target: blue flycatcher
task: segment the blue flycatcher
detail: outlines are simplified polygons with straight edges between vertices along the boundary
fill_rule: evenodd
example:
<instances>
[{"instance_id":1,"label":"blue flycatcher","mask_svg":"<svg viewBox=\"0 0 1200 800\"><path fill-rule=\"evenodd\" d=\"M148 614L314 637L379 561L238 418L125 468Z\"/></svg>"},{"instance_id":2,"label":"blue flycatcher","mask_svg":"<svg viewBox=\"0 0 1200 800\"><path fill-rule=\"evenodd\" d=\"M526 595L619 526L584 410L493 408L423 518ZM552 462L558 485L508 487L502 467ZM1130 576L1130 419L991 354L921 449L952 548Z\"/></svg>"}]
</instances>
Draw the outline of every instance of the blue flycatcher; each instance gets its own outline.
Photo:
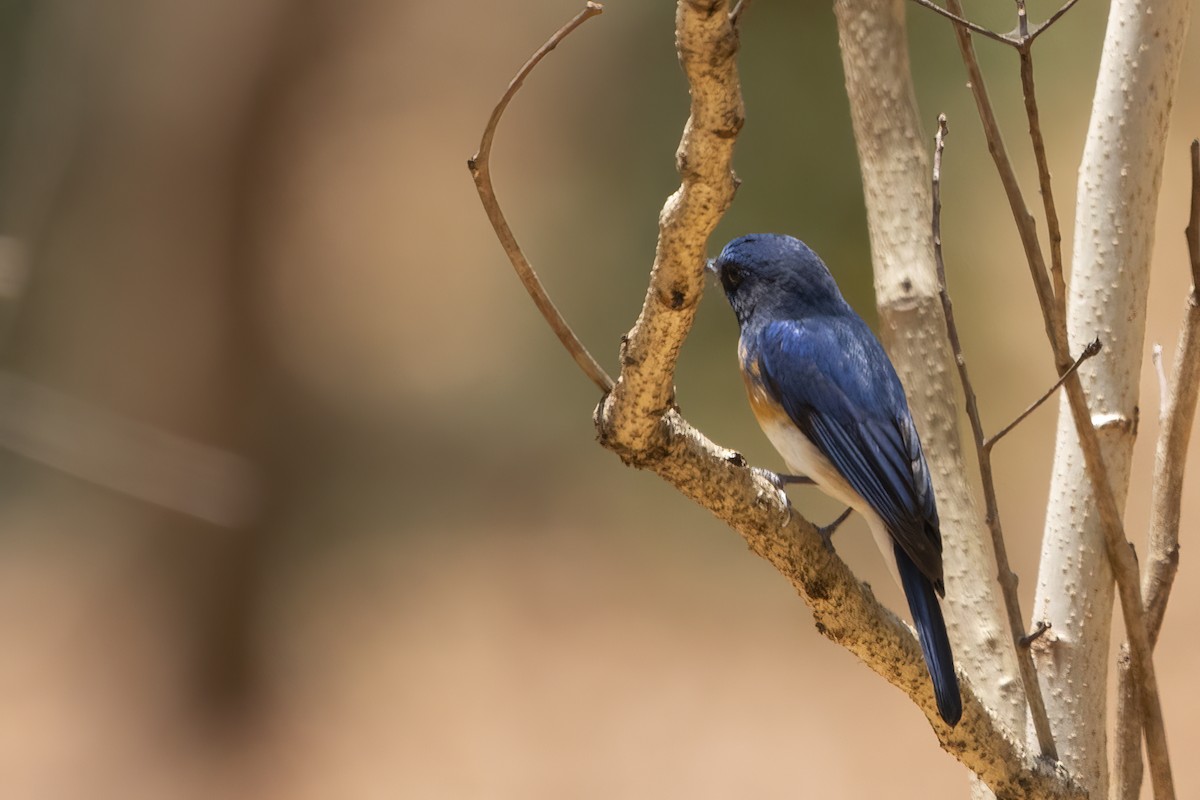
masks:
<instances>
[{"instance_id":1,"label":"blue flycatcher","mask_svg":"<svg viewBox=\"0 0 1200 800\"><path fill-rule=\"evenodd\" d=\"M709 265L720 280L740 326L739 363L754 414L765 433L795 476L777 476L777 486L789 481L810 482L864 517L893 575L905 593L931 679L940 715L951 726L959 721L962 708L951 648L937 596L944 596L941 534L929 472L900 380L877 338L842 296L828 268L807 245L787 235L755 234L732 240Z\"/></svg>"}]
</instances>

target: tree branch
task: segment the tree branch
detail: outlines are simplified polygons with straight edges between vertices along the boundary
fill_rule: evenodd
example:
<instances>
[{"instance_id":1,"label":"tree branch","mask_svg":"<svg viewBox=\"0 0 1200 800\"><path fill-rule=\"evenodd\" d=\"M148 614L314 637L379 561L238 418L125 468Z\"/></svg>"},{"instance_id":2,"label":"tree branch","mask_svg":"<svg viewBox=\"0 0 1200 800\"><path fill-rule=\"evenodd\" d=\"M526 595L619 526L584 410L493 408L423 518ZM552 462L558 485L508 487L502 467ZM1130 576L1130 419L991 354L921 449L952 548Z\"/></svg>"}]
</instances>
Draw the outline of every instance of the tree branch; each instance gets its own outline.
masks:
<instances>
[{"instance_id":1,"label":"tree branch","mask_svg":"<svg viewBox=\"0 0 1200 800\"><path fill-rule=\"evenodd\" d=\"M715 445L688 424L673 410L662 419L663 440L656 457L641 463L736 530L755 553L769 562L790 582L811 609L818 632L853 652L871 669L905 693L921 708L943 747L973 772L1002 799L1081 800L1086 796L1062 768L1031 757L991 716L991 711L978 699L969 683L963 683L964 714L958 725L950 729L940 718L920 649L912 630L875 598L869 587L857 580L837 555L829 551L815 526L795 513L788 515L776 499L774 487L747 467L739 454Z\"/></svg>"},{"instance_id":2,"label":"tree branch","mask_svg":"<svg viewBox=\"0 0 1200 800\"><path fill-rule=\"evenodd\" d=\"M1092 341L1075 360L1065 374L1061 375L1049 389L1002 429L985 440L983 446L990 452L998 442L1015 428L1042 405L1060 389L1069 376L1078 370L1084 362L1098 354L1102 348L1102 344L1098 338Z\"/></svg>"},{"instance_id":3,"label":"tree branch","mask_svg":"<svg viewBox=\"0 0 1200 800\"><path fill-rule=\"evenodd\" d=\"M1001 588L1011 637L1016 649L1021 678L1042 757L1057 760L1058 757L1032 657L1028 647L1019 646L1026 636L1026 632L1017 592L1017 577L1011 568L1003 536L990 456L990 447L986 444L976 397L965 359L947 287L941 237L941 205L940 190L942 158L948 130L945 114L938 117L932 178L932 233L940 297L944 313L947 334L953 351L977 452L986 510L986 523L990 532L997 568L997 580Z\"/></svg>"},{"instance_id":4,"label":"tree branch","mask_svg":"<svg viewBox=\"0 0 1200 800\"><path fill-rule=\"evenodd\" d=\"M1164 400L1163 423L1156 447L1148 560L1142 589L1146 600L1147 626L1152 642L1157 641L1178 564L1178 543L1184 472L1200 386L1200 141L1193 140L1190 148L1191 170L1191 201L1189 219L1185 232L1189 255L1193 284L1186 302L1185 317L1176 351L1173 377Z\"/></svg>"},{"instance_id":5,"label":"tree branch","mask_svg":"<svg viewBox=\"0 0 1200 800\"><path fill-rule=\"evenodd\" d=\"M519 278L546 321L580 368L603 393L612 389L613 381L577 337L548 295L544 287L519 245L503 214L495 195L490 173L490 159L493 139L503 113L527 77L542 59L573 31L589 19L602 13L603 5L587 1L585 8L549 38L519 70L494 108L484 129L477 152L467 163L486 213L501 244Z\"/></svg>"},{"instance_id":6,"label":"tree branch","mask_svg":"<svg viewBox=\"0 0 1200 800\"><path fill-rule=\"evenodd\" d=\"M1039 243L1034 221L1026 206L1002 140L968 31L957 25L955 31L992 156L1004 186L1028 261L1051 346L1060 375L1066 375L1065 389L1085 468L1100 519L1105 547L1116 581L1142 703L1148 747L1156 764L1156 796L1161 800L1173 796L1162 712L1141 599L1137 564L1124 533L1120 510L1113 492L1099 439L1078 373L1068 373L1071 362L1066 324L1066 296L1052 290ZM1104 786L1103 750L1083 756L1097 761L1095 768L1085 770ZM961 18L962 10L959 0L948 0L949 11ZM1027 113L1036 109L1036 101L1026 96ZM1023 89L1031 94L1033 83L1023 83ZM1034 113L1030 118L1031 130L1037 118Z\"/></svg>"},{"instance_id":7,"label":"tree branch","mask_svg":"<svg viewBox=\"0 0 1200 800\"><path fill-rule=\"evenodd\" d=\"M961 9L956 13L940 6L930 0L912 0L918 4L952 21L955 25L966 29L998 42L1012 46L1016 44L1016 40L1009 37L967 20L961 13Z\"/></svg>"},{"instance_id":8,"label":"tree branch","mask_svg":"<svg viewBox=\"0 0 1200 800\"><path fill-rule=\"evenodd\" d=\"M1146 604L1147 626L1151 647L1157 642L1179 561L1179 530L1185 466L1200 386L1200 142L1194 140L1191 145L1191 202L1189 220L1185 233L1189 254L1193 284L1186 301L1185 315L1176 351L1174 374L1162 398L1161 426L1156 446L1147 561L1144 572L1142 589ZM1116 775L1113 796L1117 798L1136 798L1142 781L1140 706L1133 682L1128 645L1123 645L1118 661L1118 700L1114 771Z\"/></svg>"},{"instance_id":9,"label":"tree branch","mask_svg":"<svg viewBox=\"0 0 1200 800\"><path fill-rule=\"evenodd\" d=\"M1019 56L1021 85L1028 123L1028 130L1036 163L1044 214L1047 224L1051 259L1050 272L1054 294L1065 310L1065 298L1066 294L1062 252L1062 234L1053 194L1052 185L1036 96L1032 52L1033 38L1028 32L1024 0L1017 0L1021 32L1021 38L1017 48ZM1058 15L1069 9L1070 3Z\"/></svg>"},{"instance_id":10,"label":"tree branch","mask_svg":"<svg viewBox=\"0 0 1200 800\"><path fill-rule=\"evenodd\" d=\"M997 42L1011 46L1017 49L1028 48L1034 40L1052 26L1076 4L1079 0L1069 0L1048 19L1033 29L1029 29L1024 0L1018 0L1018 24L1017 35L998 33L967 19L962 15L960 7L958 12L944 8L929 0L912 0L917 4L950 20L957 26L978 34Z\"/></svg>"},{"instance_id":11,"label":"tree branch","mask_svg":"<svg viewBox=\"0 0 1200 800\"><path fill-rule=\"evenodd\" d=\"M686 423L673 406L673 378L676 356L691 325L703 286L704 251L708 236L732 198L737 183L730 170L733 142L744 118L734 58L738 40L730 25L725 1L679 0L677 18L677 46L692 92L691 112L677 156L682 185L668 200L660 217L660 236L643 311L623 344L619 381L596 409L595 422L601 443L631 465L652 470L737 530L756 552L788 579L812 609L819 631L854 652L871 668L907 693L927 716L944 749L956 756L1001 797L1082 800L1084 793L1063 771L1032 758L996 723L989 711L964 682L964 715L953 730L940 720L920 649L912 630L875 600L874 596L827 547L815 526L780 506L773 486L749 469L739 454L718 447Z\"/></svg>"},{"instance_id":12,"label":"tree branch","mask_svg":"<svg viewBox=\"0 0 1200 800\"><path fill-rule=\"evenodd\" d=\"M1028 33L1027 39L1030 43L1051 27L1076 4L1079 0L1067 0L1067 2L1045 21Z\"/></svg>"},{"instance_id":13,"label":"tree branch","mask_svg":"<svg viewBox=\"0 0 1200 800\"><path fill-rule=\"evenodd\" d=\"M707 240L733 198L737 182L732 170L733 143L745 120L735 61L738 41L723 0L680 0L677 13L677 49L692 90L691 111L675 158L682 185L667 200L660 214L659 237L643 309L621 348L621 374L612 392L601 407L601 439L628 462L635 463L662 446L662 419L674 404L674 369L680 348L690 328L703 290Z\"/></svg>"}]
</instances>

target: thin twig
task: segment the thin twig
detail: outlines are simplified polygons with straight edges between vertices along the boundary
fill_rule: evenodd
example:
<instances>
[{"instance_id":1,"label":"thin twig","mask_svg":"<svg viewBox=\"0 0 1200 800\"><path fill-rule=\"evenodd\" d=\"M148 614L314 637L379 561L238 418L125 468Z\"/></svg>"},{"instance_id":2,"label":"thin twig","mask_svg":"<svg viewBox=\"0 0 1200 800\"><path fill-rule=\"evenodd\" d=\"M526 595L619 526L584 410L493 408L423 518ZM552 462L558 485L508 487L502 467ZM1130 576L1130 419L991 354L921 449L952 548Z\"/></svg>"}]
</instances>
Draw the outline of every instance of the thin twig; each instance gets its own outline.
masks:
<instances>
[{"instance_id":1,"label":"thin twig","mask_svg":"<svg viewBox=\"0 0 1200 800\"><path fill-rule=\"evenodd\" d=\"M1168 382L1163 361L1163 349L1161 344L1154 343L1151 350L1151 358L1157 381L1159 393L1159 412L1158 416L1160 425L1165 422L1168 397Z\"/></svg>"},{"instance_id":2,"label":"thin twig","mask_svg":"<svg viewBox=\"0 0 1200 800\"><path fill-rule=\"evenodd\" d=\"M1036 96L1032 52L1033 39L1028 32L1024 0L1018 0L1019 25L1021 30L1021 41L1017 48L1019 56L1021 85L1028 123L1028 129L1036 164L1044 214L1047 224L1050 253L1050 273L1055 298L1065 299L1065 282L1062 251L1062 234L1053 194L1051 178Z\"/></svg>"},{"instance_id":3,"label":"thin twig","mask_svg":"<svg viewBox=\"0 0 1200 800\"><path fill-rule=\"evenodd\" d=\"M1087 399L1078 372L1068 374L1064 386L1104 535L1106 550L1116 581L1123 619L1131 647L1133 665L1144 715L1144 727L1157 799L1164 800L1175 796L1166 742L1164 722L1141 595L1138 567L1124 532L1123 521L1113 492L1098 435L1092 422ZM955 32L991 153L1004 187L1027 258L1059 375L1066 374L1071 364L1066 325L1066 293L1056 296L1051 287L1033 219L1024 201L989 100L968 30L956 25ZM949 12L962 17L960 0L947 0Z\"/></svg>"},{"instance_id":4,"label":"thin twig","mask_svg":"<svg viewBox=\"0 0 1200 800\"><path fill-rule=\"evenodd\" d=\"M1017 48L1031 45L1034 40L1047 30L1072 8L1079 0L1069 0L1047 20L1031 30L1028 23L1024 0L1018 0L1018 7L1019 22L1016 36L999 33L970 21L961 14L940 6L930 0L912 0L918 4L950 20L956 24L992 40Z\"/></svg>"},{"instance_id":5,"label":"thin twig","mask_svg":"<svg viewBox=\"0 0 1200 800\"><path fill-rule=\"evenodd\" d=\"M1065 4L1048 19L1029 32L1026 38L1030 43L1053 25L1073 7L1079 0L1068 0Z\"/></svg>"},{"instance_id":6,"label":"thin twig","mask_svg":"<svg viewBox=\"0 0 1200 800\"><path fill-rule=\"evenodd\" d=\"M1157 643L1179 561L1179 531L1185 466L1200 386L1200 142L1193 141L1191 147L1191 204L1188 224L1185 233L1190 259L1193 284L1186 301L1185 315L1176 352L1174 373L1169 383L1163 373L1161 347L1155 346L1155 364L1161 385L1160 431L1156 446L1148 542L1148 557L1143 577L1142 589L1146 607L1147 628L1152 647ZM1142 781L1139 716L1140 708L1130 667L1129 646L1124 644L1118 659L1118 696L1114 772L1119 797L1137 797Z\"/></svg>"},{"instance_id":7,"label":"thin twig","mask_svg":"<svg viewBox=\"0 0 1200 800\"><path fill-rule=\"evenodd\" d=\"M1035 641L1051 629L1052 625L1049 621L1041 620L1037 624L1034 630L1028 634L1020 638L1018 643L1021 647L1026 648L1030 647Z\"/></svg>"},{"instance_id":8,"label":"thin twig","mask_svg":"<svg viewBox=\"0 0 1200 800\"><path fill-rule=\"evenodd\" d=\"M986 522L990 531L998 570L997 579L1001 588L1012 639L1015 646L1026 636L1017 590L1018 580L1010 565L1003 536L989 450L985 447L983 429L976 397L966 363L947 287L941 237L941 208L940 189L942 157L948 129L945 114L939 115L933 163L932 194L932 233L939 292L945 319L948 338L954 355L977 451L986 508ZM1028 648L1016 647L1018 663L1041 753L1046 758L1057 760L1057 753L1033 660Z\"/></svg>"},{"instance_id":9,"label":"thin twig","mask_svg":"<svg viewBox=\"0 0 1200 800\"><path fill-rule=\"evenodd\" d=\"M1192 189L1189 223L1185 229L1185 235L1187 242L1193 279L1193 294L1200 289L1200 140L1194 139L1190 146Z\"/></svg>"},{"instance_id":10,"label":"thin twig","mask_svg":"<svg viewBox=\"0 0 1200 800\"><path fill-rule=\"evenodd\" d=\"M738 0L735 6L729 13L729 20L732 27L737 30L741 17L752 0Z\"/></svg>"},{"instance_id":11,"label":"thin twig","mask_svg":"<svg viewBox=\"0 0 1200 800\"><path fill-rule=\"evenodd\" d=\"M1149 556L1144 585L1148 629L1152 642L1157 640L1178 562L1178 541L1184 470L1200 385L1200 245L1200 142L1193 141L1191 148L1191 209L1186 233L1194 285L1188 297L1185 318L1181 332L1170 387L1164 402L1163 425L1156 450L1150 530Z\"/></svg>"},{"instance_id":12,"label":"thin twig","mask_svg":"<svg viewBox=\"0 0 1200 800\"><path fill-rule=\"evenodd\" d=\"M613 386L613 381L580 341L556 307L517 242L496 198L490 174L490 158L493 139L503 113L527 77L542 59L568 35L585 22L603 11L603 5L589 1L580 12L547 40L519 70L494 108L483 132L477 152L467 163L485 210L499 240L515 271L544 318L580 368L602 392L608 392Z\"/></svg>"},{"instance_id":13,"label":"thin twig","mask_svg":"<svg viewBox=\"0 0 1200 800\"><path fill-rule=\"evenodd\" d=\"M1008 36L996 32L968 20L959 13L955 13L940 6L930 0L912 0L918 4L952 21L957 25L979 34L995 41L1015 47L1019 43Z\"/></svg>"},{"instance_id":14,"label":"thin twig","mask_svg":"<svg viewBox=\"0 0 1200 800\"><path fill-rule=\"evenodd\" d=\"M1003 438L1035 411L1059 390L1070 375L1074 373L1085 361L1099 353L1102 348L1101 341L1097 338L1090 343L1073 363L1066 373L1059 377L1057 381L1040 397L1036 400L1007 425L985 441L983 446L989 451Z\"/></svg>"}]
</instances>

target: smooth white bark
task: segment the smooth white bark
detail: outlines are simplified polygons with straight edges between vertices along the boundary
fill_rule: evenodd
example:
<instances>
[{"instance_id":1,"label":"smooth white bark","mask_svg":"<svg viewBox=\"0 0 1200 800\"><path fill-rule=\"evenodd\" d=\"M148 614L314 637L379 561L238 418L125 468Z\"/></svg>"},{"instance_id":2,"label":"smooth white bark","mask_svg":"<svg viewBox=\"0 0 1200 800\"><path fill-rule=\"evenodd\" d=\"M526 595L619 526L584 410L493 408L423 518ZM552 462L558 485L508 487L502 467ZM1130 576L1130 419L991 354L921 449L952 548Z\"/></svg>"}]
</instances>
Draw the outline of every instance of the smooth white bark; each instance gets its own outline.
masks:
<instances>
[{"instance_id":1,"label":"smooth white bark","mask_svg":"<svg viewBox=\"0 0 1200 800\"><path fill-rule=\"evenodd\" d=\"M1067 325L1073 353L1099 335L1105 350L1080 369L1116 499L1123 509L1129 482L1130 459L1137 428L1138 381L1143 357L1146 297L1167 125L1189 16L1189 0L1113 0L1079 179ZM1098 798L1107 792L1106 687L1114 587L1102 530L1071 415L1061 408L1034 618L1052 621L1053 631L1037 643L1037 661L1050 718L1063 763Z\"/></svg>"}]
</instances>

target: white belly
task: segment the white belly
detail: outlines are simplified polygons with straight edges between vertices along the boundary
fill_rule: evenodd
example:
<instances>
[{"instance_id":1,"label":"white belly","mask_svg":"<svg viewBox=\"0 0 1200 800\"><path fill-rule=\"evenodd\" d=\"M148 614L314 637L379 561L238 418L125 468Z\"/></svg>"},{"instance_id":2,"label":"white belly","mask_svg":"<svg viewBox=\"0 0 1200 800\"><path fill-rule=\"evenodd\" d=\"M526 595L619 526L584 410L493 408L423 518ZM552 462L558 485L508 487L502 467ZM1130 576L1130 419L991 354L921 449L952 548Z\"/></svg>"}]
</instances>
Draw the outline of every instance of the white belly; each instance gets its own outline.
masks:
<instances>
[{"instance_id":1,"label":"white belly","mask_svg":"<svg viewBox=\"0 0 1200 800\"><path fill-rule=\"evenodd\" d=\"M893 546L893 540L881 518L870 506L848 483L824 454L788 420L764 421L760 419L760 424L768 438L793 473L811 478L822 492L852 508L865 519L888 568L899 586L900 582Z\"/></svg>"}]
</instances>

